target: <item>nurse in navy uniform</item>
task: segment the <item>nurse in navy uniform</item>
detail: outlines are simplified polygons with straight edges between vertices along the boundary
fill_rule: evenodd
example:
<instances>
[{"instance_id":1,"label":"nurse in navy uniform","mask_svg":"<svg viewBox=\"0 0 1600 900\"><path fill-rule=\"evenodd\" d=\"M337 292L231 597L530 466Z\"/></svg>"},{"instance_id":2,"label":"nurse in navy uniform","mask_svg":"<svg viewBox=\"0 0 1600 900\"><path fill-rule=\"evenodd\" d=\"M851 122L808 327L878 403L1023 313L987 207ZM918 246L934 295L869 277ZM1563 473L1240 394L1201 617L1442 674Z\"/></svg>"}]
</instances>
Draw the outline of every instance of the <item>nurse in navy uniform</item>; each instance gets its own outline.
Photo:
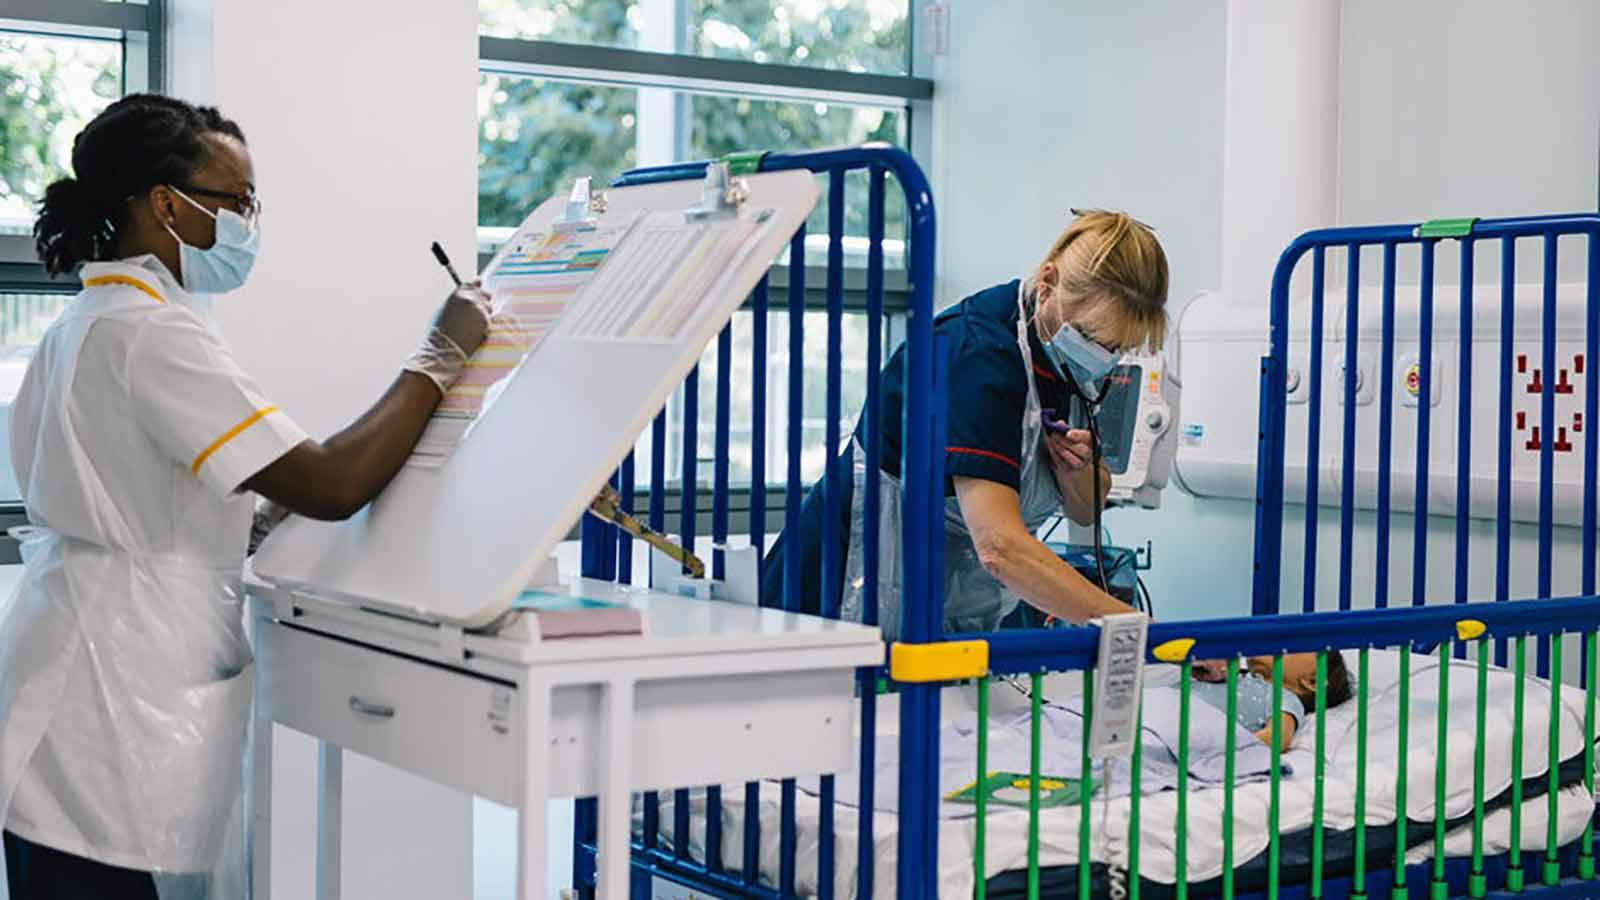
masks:
<instances>
[{"instance_id":1,"label":"nurse in navy uniform","mask_svg":"<svg viewBox=\"0 0 1600 900\"><path fill-rule=\"evenodd\" d=\"M1104 502L1112 480L1102 461L1096 478L1089 430L1045 428L1046 410L1064 417L1069 409L1092 409L1107 376L1127 351L1160 348L1165 334L1168 263L1153 231L1124 213L1094 210L1078 213L1031 274L975 293L937 316L933 328L947 349L948 395L944 519L944 632L990 632L1021 602L1070 623L1131 610L1058 558L1035 534L1056 513L1087 525ZM862 621L864 487L867 461L861 424L833 470L839 479L840 545L832 556L840 597L823 598L823 484L819 481L808 493L801 512L799 610L815 614L837 608L843 618ZM905 345L896 348L882 372L879 392L881 429L878 621L887 640L897 640L900 628L901 440ZM785 533L766 559L762 603L784 607L785 542L798 537Z\"/></svg>"}]
</instances>

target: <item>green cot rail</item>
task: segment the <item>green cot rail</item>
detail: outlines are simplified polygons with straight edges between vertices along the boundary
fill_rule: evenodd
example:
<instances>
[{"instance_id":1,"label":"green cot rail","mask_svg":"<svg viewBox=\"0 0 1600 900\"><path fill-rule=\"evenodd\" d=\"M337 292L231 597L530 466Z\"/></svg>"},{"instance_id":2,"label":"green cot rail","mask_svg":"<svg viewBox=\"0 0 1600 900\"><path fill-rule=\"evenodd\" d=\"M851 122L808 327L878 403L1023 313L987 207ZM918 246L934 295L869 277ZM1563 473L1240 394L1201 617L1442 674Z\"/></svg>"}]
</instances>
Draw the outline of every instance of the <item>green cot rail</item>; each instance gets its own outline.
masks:
<instances>
[{"instance_id":1,"label":"green cot rail","mask_svg":"<svg viewBox=\"0 0 1600 900\"><path fill-rule=\"evenodd\" d=\"M1451 675L1456 665L1472 675L1472 774L1471 847L1465 895L1483 899L1494 889L1518 894L1525 889L1522 838L1524 778L1511 777L1508 844L1501 884L1490 886L1486 858L1485 814L1491 673L1512 677L1512 722L1526 725L1527 636L1515 636L1513 665L1508 671L1490 665L1491 638L1480 623L1458 626L1459 640L1439 642L1428 657L1436 668L1431 877L1426 890L1431 899L1449 897L1447 841L1454 826L1446 811L1449 792L1447 769L1452 738L1466 733L1452 730ZM1131 763L1125 850L1108 840L1098 861L1092 853L1095 826L1111 837L1105 812L1097 818L1091 796L1099 797L1110 778L1094 779L1089 741L1094 709L1094 672L1082 670L1083 731L1076 812L1077 896L1088 897L1092 888L1091 867L1083 861L1108 862L1116 872L1113 895L1138 900L1143 889L1140 878L1144 829L1163 826L1144 816L1142 765L1144 760L1143 703ZM1282 857L1285 655L1271 656L1271 718L1263 732L1271 741L1266 810L1244 808L1236 776L1239 749L1233 728L1225 735L1220 832L1221 871L1216 876L1223 898L1238 894L1236 821L1264 812L1268 826L1265 895L1274 900L1285 892L1279 869ZM1363 899L1369 879L1369 806L1372 647L1355 647L1355 682L1346 696L1355 703L1354 820L1348 896ZM1315 684L1311 699L1315 724L1310 834L1310 867L1304 887L1311 900L1324 898L1327 886L1330 658L1341 650L1326 649L1315 652ZM1406 862L1412 738L1410 726L1414 684L1427 670L1414 671L1414 648L1398 647L1398 681L1389 696L1397 705L1395 748L1395 852L1386 877L1393 900L1409 896ZM1194 887L1191 866L1190 730L1194 699L1193 660L1186 655L1178 662L1178 723L1173 896L1187 900ZM1042 820L1066 814L1070 808L1041 802L1045 669L1029 673L1029 781L1027 811L1027 890L1030 900L1042 896L1042 847L1060 844L1041 840ZM1563 703L1561 678L1549 679L1547 825L1538 881L1544 886L1557 885L1563 877L1557 841ZM988 816L1013 813L975 791L973 896L987 898L987 862L992 846ZM1585 734L1595 734L1600 630L1581 631ZM992 675L977 679L977 785L983 786L996 774L989 771ZM1566 876L1594 881L1593 825L1584 826L1575 869ZM1239 722L1241 671L1229 664L1224 680L1226 720ZM1583 783L1592 795L1595 783L1595 750L1592 740L1583 755ZM1510 740L1511 773L1524 772L1522 740ZM1562 673L1562 637L1549 635L1553 673ZM1458 662L1452 656L1458 643L1468 653Z\"/></svg>"}]
</instances>

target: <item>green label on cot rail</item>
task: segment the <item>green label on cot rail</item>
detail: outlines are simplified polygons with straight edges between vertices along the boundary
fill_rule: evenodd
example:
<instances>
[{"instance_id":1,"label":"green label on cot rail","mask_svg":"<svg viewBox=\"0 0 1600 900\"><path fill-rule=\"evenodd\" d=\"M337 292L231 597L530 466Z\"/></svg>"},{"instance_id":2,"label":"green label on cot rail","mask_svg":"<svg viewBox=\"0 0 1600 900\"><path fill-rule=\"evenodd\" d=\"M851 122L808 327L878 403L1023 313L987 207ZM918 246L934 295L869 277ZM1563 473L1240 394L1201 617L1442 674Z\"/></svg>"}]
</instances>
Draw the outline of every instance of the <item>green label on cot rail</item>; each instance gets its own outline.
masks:
<instances>
[{"instance_id":1,"label":"green label on cot rail","mask_svg":"<svg viewBox=\"0 0 1600 900\"><path fill-rule=\"evenodd\" d=\"M946 799L953 802L976 805L979 789L983 791L989 804L1028 808L1031 783L1028 775L1005 772L992 772L984 780L981 786L976 782L949 795ZM1041 809L1079 804L1086 789L1091 795L1095 786L1093 778L1085 779L1041 775L1038 782Z\"/></svg>"},{"instance_id":2,"label":"green label on cot rail","mask_svg":"<svg viewBox=\"0 0 1600 900\"><path fill-rule=\"evenodd\" d=\"M768 151L738 151L724 156L721 161L727 162L730 176L737 176L753 174L759 171L761 164Z\"/></svg>"},{"instance_id":3,"label":"green label on cot rail","mask_svg":"<svg viewBox=\"0 0 1600 900\"><path fill-rule=\"evenodd\" d=\"M1422 238L1457 238L1469 236L1472 232L1476 217L1463 218L1437 219L1422 223L1416 230L1416 236Z\"/></svg>"}]
</instances>

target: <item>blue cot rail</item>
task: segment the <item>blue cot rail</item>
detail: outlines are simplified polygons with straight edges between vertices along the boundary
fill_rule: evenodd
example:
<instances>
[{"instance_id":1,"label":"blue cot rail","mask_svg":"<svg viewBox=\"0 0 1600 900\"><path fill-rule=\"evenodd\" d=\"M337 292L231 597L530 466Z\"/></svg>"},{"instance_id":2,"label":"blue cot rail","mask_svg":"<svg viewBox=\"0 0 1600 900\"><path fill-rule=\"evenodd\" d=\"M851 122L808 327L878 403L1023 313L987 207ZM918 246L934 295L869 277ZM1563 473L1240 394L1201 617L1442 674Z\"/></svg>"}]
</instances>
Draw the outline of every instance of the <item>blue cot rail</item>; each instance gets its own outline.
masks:
<instances>
[{"instance_id":1,"label":"blue cot rail","mask_svg":"<svg viewBox=\"0 0 1600 900\"><path fill-rule=\"evenodd\" d=\"M867 454L877 460L882 452L877 373L883 357L885 200L888 175L897 181L905 196L908 285L905 392L901 470L904 475L904 596L909 599L903 630L907 640L931 641L938 637L940 579L932 576L939 562L927 539L933 497L942 495L935 375L932 316L935 219L931 192L922 171L906 152L883 144L760 156L757 171L807 170L827 179L826 334L824 528L824 615L837 618L838 526L843 482L851 473L840 465L846 175L864 170L868 179L866 400L862 433ZM635 896L648 896L652 873L720 895L768 897L796 895L796 783L788 779L780 785L779 873L777 891L760 884L759 848L762 844L759 785L745 786L741 871L722 870L722 803L718 786L707 787L704 853L698 860L690 850L691 796L686 788L674 792L671 846L659 841L661 802L653 792L643 798L643 833L635 849ZM788 267L787 469L785 483L785 533L800 534L800 507L808 485L802 479L806 286L806 230L804 226L791 239ZM750 534L753 547L765 547L767 369L769 286L764 278L748 299L752 316L752 434ZM712 539L722 547L728 533L732 326L718 337L712 463ZM684 382L679 532L692 546L702 491L698 478L699 370ZM583 575L603 579L631 578L631 537L608 525L586 518L581 531ZM868 465L864 495L864 608L868 625L877 621L879 471ZM923 686L902 691L902 733L917 746L937 727L937 686ZM830 898L838 861L833 856L834 779L821 779L821 836L817 878L820 898ZM858 896L872 895L873 781L861 779L857 844ZM576 803L575 887L592 889L596 812L592 799ZM658 530L665 522L665 411L653 423L648 520ZM858 672L862 727L861 771L873 772L877 688L882 672L874 668ZM762 603L798 612L801 600L800 543L786 540L782 598L762 597ZM616 182L617 187L705 177L706 162L632 170ZM637 494L631 456L613 478L629 512ZM916 852L901 852L900 885L923 882ZM713 552L713 576L724 574L721 550ZM918 772L914 784L925 790L930 773Z\"/></svg>"},{"instance_id":2,"label":"blue cot rail","mask_svg":"<svg viewBox=\"0 0 1600 900\"><path fill-rule=\"evenodd\" d=\"M1309 340L1310 347L1303 610L1317 609L1316 561L1320 451L1325 251L1333 247L1346 251L1348 263L1347 335L1354 335L1359 324L1360 258L1363 247L1382 248L1381 339L1379 388L1377 530L1375 596L1378 608L1389 606L1390 532L1394 377L1396 250L1403 245L1419 247L1418 394L1425 401L1432 397L1435 251L1441 240L1460 243L1458 418L1455 481L1455 601L1467 603L1468 547L1470 518L1473 301L1476 244L1483 241L1500 242L1500 421L1510 422L1517 241L1529 238L1543 243L1542 372L1556 372L1556 316L1558 241L1562 236L1585 236L1589 239L1585 354L1593 361L1600 336L1600 214L1583 214L1463 221L1442 236L1425 223L1315 230L1296 238L1279 258L1271 287L1270 348L1260 367L1260 424L1252 611L1260 616L1280 613L1281 606L1288 355L1291 278L1308 251L1312 257ZM1553 583L1554 391L1544 390L1540 399L1538 531L1538 597L1550 597ZM1339 609L1350 609L1353 532L1357 386L1354 378L1344 378ZM1426 601L1427 537L1432 401L1419 403L1417 417L1412 604ZM1510 528L1512 493L1512 430L1501 428L1497 450L1496 600L1510 600ZM1586 440L1584 457L1582 595L1593 595L1595 586L1596 440ZM1592 423L1600 402L1600 368L1590 364L1585 371L1585 418ZM1356 367L1356 340L1346 340L1345 365L1349 371ZM1503 642L1497 649L1497 663L1505 663ZM1547 656L1540 654L1540 672L1547 671Z\"/></svg>"}]
</instances>

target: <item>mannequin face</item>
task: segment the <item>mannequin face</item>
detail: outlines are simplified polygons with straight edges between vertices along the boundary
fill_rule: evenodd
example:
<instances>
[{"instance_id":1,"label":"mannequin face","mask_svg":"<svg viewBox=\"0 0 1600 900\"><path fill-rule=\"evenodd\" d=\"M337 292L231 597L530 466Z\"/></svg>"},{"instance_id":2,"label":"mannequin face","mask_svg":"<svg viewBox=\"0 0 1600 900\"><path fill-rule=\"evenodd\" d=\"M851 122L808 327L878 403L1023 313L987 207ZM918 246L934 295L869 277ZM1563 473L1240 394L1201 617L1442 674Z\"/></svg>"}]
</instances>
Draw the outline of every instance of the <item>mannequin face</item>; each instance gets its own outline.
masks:
<instances>
[{"instance_id":1,"label":"mannequin face","mask_svg":"<svg viewBox=\"0 0 1600 900\"><path fill-rule=\"evenodd\" d=\"M1285 689L1301 697L1314 694L1316 689L1317 658L1315 653L1291 653L1283 655L1283 684ZM1247 667L1250 672L1270 681L1273 676L1273 657L1251 657L1247 662Z\"/></svg>"}]
</instances>

